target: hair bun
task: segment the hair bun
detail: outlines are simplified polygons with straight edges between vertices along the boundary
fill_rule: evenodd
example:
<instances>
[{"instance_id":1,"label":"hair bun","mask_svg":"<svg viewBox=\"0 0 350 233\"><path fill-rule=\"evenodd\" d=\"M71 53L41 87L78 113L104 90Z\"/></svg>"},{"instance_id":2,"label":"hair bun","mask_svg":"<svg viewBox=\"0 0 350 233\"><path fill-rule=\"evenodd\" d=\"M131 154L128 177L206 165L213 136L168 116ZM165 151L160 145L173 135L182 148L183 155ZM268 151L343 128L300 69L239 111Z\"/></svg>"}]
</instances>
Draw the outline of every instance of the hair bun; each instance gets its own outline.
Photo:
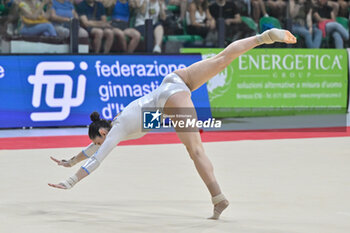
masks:
<instances>
[{"instance_id":1,"label":"hair bun","mask_svg":"<svg viewBox=\"0 0 350 233\"><path fill-rule=\"evenodd\" d=\"M100 116L98 112L94 111L96 112L93 112L90 116L91 121L96 122L94 121L99 121L100 120Z\"/></svg>"}]
</instances>

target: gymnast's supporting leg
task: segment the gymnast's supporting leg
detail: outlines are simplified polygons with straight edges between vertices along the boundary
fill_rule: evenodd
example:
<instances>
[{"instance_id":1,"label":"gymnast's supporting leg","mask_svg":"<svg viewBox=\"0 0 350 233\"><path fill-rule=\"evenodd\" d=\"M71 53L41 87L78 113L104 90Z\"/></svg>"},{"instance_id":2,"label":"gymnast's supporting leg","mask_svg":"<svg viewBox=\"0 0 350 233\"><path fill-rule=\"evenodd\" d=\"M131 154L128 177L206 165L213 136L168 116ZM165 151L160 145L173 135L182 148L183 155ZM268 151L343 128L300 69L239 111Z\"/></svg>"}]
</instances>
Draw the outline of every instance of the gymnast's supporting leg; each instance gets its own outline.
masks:
<instances>
[{"instance_id":1,"label":"gymnast's supporting leg","mask_svg":"<svg viewBox=\"0 0 350 233\"><path fill-rule=\"evenodd\" d=\"M296 43L295 37L288 31L276 29L272 29L260 35L233 42L219 54L209 59L195 63L189 67L176 71L176 72L184 81L192 91L196 89L206 82L211 78L221 71L233 61L237 57L251 49L261 44L266 43L282 42L289 43ZM223 195L214 175L213 166L209 159L205 153L198 130L194 132L181 132L180 129L176 129L178 136L188 151L191 158L194 162L196 168L200 176L206 185L212 197L212 201L214 205L214 213L211 219L218 219L224 209L226 209L229 204L228 200ZM188 92L178 92L170 97L167 101L164 107L165 113L170 115L176 113L181 114L184 108L192 109L195 113L194 106ZM189 113L183 112L185 115Z\"/></svg>"},{"instance_id":2,"label":"gymnast's supporting leg","mask_svg":"<svg viewBox=\"0 0 350 233\"><path fill-rule=\"evenodd\" d=\"M181 141L185 146L190 156L193 161L198 172L208 189L212 197L212 201L214 205L214 213L211 219L218 219L223 210L226 209L229 204L228 200L224 197L214 175L213 167L208 157L206 156L198 129L194 132L183 132L183 129L176 129L177 134ZM192 112L189 114L196 118L196 112L189 93L187 92L180 92L171 96L167 101L164 109L165 113L170 115L174 114L178 114L189 115L188 109ZM179 119L171 119L175 121Z\"/></svg>"},{"instance_id":3,"label":"gymnast's supporting leg","mask_svg":"<svg viewBox=\"0 0 350 233\"><path fill-rule=\"evenodd\" d=\"M253 48L259 45L264 44L270 44L276 42L292 43L296 43L296 39L288 30L275 29L270 30L266 31L260 35L254 36L233 42L228 46L221 52L215 56L211 58L197 62L186 68L179 70L175 71L184 81L189 87L192 91L198 88L224 69L236 58Z\"/></svg>"}]
</instances>

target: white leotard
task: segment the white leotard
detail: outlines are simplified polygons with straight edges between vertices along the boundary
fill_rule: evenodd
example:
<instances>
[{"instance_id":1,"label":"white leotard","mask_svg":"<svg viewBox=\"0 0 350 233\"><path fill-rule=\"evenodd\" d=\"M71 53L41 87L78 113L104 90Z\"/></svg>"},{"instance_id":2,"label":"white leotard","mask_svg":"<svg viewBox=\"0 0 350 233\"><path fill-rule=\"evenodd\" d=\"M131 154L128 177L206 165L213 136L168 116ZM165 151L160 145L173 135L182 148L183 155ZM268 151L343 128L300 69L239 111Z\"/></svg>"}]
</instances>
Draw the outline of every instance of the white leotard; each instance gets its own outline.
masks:
<instances>
[{"instance_id":1,"label":"white leotard","mask_svg":"<svg viewBox=\"0 0 350 233\"><path fill-rule=\"evenodd\" d=\"M162 110L166 102L170 96L178 92L185 91L190 93L190 90L180 77L174 73L171 73L164 78L160 86L154 91L130 103L114 121L113 119L112 127L107 135L105 140L101 146L94 145L93 143L83 150L83 153L90 159L81 167L89 174L95 170L103 160L119 142L126 140L139 138L143 136L147 133L143 128L142 121L142 108L154 108Z\"/></svg>"}]
</instances>

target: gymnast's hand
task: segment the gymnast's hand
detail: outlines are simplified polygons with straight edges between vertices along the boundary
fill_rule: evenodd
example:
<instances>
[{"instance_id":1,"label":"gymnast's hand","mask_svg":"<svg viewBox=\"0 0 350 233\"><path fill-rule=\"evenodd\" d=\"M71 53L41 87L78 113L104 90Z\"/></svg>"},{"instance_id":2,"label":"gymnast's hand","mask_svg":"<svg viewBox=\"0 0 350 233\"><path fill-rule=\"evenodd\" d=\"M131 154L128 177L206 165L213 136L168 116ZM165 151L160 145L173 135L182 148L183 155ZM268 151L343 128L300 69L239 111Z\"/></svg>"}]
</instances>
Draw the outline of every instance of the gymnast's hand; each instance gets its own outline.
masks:
<instances>
[{"instance_id":1,"label":"gymnast's hand","mask_svg":"<svg viewBox=\"0 0 350 233\"><path fill-rule=\"evenodd\" d=\"M68 179L57 184L48 183L49 186L54 188L63 189L69 189L73 187L78 181L78 177L75 175L72 176L68 178Z\"/></svg>"},{"instance_id":2,"label":"gymnast's hand","mask_svg":"<svg viewBox=\"0 0 350 233\"><path fill-rule=\"evenodd\" d=\"M52 187L60 189L69 189L62 184L63 183L56 184L48 183L49 186Z\"/></svg>"},{"instance_id":3,"label":"gymnast's hand","mask_svg":"<svg viewBox=\"0 0 350 233\"><path fill-rule=\"evenodd\" d=\"M70 162L66 160L62 159L64 160L59 160L51 156L50 157L53 161L57 163L58 166L69 167L71 167L72 166Z\"/></svg>"},{"instance_id":4,"label":"gymnast's hand","mask_svg":"<svg viewBox=\"0 0 350 233\"><path fill-rule=\"evenodd\" d=\"M88 176L88 174L84 169L80 168L75 175L71 176L66 180L62 181L57 184L48 183L49 186L54 188L63 189L70 189L77 183L82 179L87 176Z\"/></svg>"}]
</instances>

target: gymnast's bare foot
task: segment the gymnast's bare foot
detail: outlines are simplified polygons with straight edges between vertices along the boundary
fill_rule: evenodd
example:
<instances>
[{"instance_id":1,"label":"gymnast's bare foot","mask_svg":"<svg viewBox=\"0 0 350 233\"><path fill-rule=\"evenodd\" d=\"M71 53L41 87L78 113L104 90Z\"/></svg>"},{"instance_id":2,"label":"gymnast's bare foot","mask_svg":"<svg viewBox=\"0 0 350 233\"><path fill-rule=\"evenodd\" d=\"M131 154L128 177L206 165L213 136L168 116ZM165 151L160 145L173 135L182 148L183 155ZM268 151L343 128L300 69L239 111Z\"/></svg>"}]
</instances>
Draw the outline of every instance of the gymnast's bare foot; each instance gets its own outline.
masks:
<instances>
[{"instance_id":1,"label":"gymnast's bare foot","mask_svg":"<svg viewBox=\"0 0 350 233\"><path fill-rule=\"evenodd\" d=\"M288 30L280 29L273 28L264 32L260 35L257 35L257 39L260 45L261 44L271 44L277 42L281 42L289 44L293 44L297 42L297 40L292 33L291 34Z\"/></svg>"},{"instance_id":2,"label":"gymnast's bare foot","mask_svg":"<svg viewBox=\"0 0 350 233\"><path fill-rule=\"evenodd\" d=\"M229 203L227 199L225 198L223 194L221 194L212 198L212 203L213 201L214 207L213 216L208 219L216 220L219 219L220 216L223 211L228 207Z\"/></svg>"},{"instance_id":3,"label":"gymnast's bare foot","mask_svg":"<svg viewBox=\"0 0 350 233\"><path fill-rule=\"evenodd\" d=\"M289 31L288 30L284 30L285 35L283 40L282 42L289 44L293 44L297 42L297 40L295 36Z\"/></svg>"}]
</instances>

